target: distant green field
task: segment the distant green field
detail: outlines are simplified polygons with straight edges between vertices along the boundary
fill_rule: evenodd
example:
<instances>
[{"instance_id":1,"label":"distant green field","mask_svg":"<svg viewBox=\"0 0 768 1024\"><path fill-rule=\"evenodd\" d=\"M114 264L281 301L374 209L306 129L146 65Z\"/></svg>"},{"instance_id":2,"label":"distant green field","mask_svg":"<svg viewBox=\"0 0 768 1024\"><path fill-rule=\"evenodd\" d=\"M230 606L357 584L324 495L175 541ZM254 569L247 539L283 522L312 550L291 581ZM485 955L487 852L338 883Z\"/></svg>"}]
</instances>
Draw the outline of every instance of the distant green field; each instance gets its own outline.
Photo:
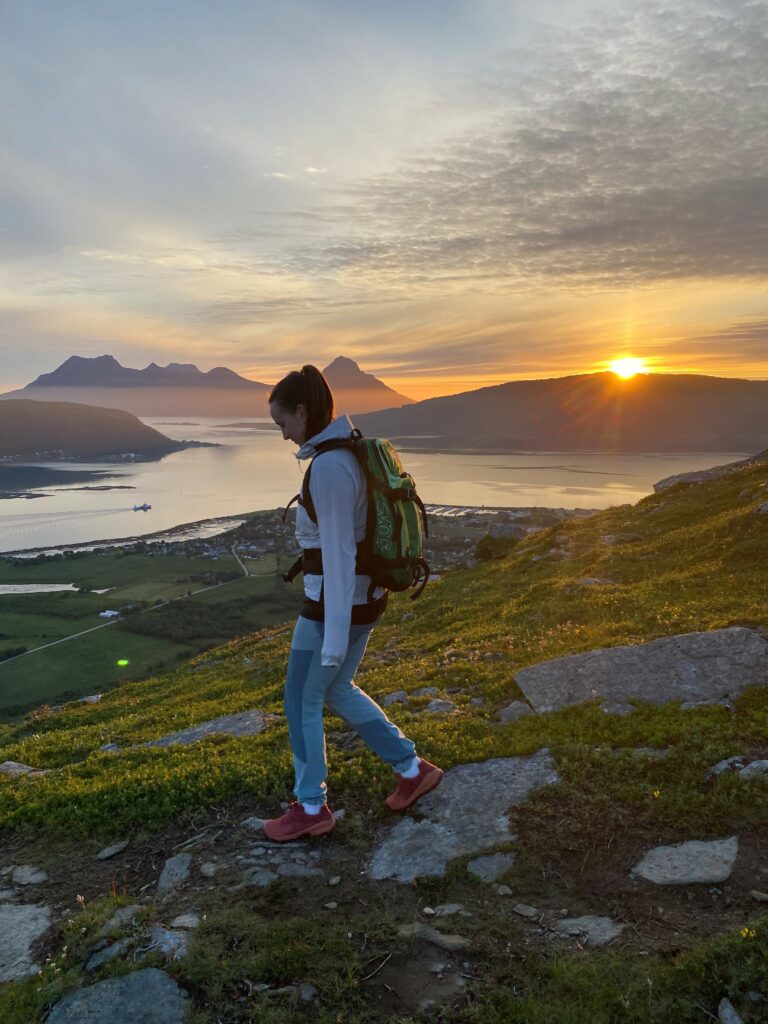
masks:
<instances>
[{"instance_id":1,"label":"distant green field","mask_svg":"<svg viewBox=\"0 0 768 1024\"><path fill-rule=\"evenodd\" d=\"M0 652L23 647L31 652L13 660L0 661L0 718L13 717L24 709L104 691L126 681L139 679L173 666L210 646L291 618L299 604L301 587L289 588L275 576L276 556L245 562L253 576L241 576L220 585L198 578L204 574L242 572L234 558L206 559L172 555L156 556L112 553L18 567L0 560L0 583L71 583L87 589L112 588L104 595L74 592L9 596L0 595ZM131 604L145 606L126 620L106 625L98 613L108 608L118 608ZM158 599L167 603L152 610Z\"/></svg>"}]
</instances>

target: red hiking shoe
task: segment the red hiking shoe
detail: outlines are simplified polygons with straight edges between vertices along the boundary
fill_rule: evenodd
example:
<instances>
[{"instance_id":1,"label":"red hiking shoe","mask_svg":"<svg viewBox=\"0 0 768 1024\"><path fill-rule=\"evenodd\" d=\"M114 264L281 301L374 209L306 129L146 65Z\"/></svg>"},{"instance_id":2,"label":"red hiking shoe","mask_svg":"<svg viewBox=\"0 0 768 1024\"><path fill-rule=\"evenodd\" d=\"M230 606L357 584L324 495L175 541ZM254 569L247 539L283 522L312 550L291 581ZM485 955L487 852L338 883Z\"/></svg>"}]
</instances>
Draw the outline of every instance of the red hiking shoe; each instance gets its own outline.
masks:
<instances>
[{"instance_id":1,"label":"red hiking shoe","mask_svg":"<svg viewBox=\"0 0 768 1024\"><path fill-rule=\"evenodd\" d=\"M266 821L262 827L265 834L270 840L277 842L284 842L307 836L319 836L331 832L337 823L327 805L323 804L320 812L314 815L306 813L300 802L294 802L281 817Z\"/></svg>"},{"instance_id":2,"label":"red hiking shoe","mask_svg":"<svg viewBox=\"0 0 768 1024\"><path fill-rule=\"evenodd\" d=\"M422 796L437 787L443 777L443 770L421 758L419 766L419 773L413 778L406 779L396 772L399 781L395 789L385 800L386 805L393 811L401 811L406 809Z\"/></svg>"}]
</instances>

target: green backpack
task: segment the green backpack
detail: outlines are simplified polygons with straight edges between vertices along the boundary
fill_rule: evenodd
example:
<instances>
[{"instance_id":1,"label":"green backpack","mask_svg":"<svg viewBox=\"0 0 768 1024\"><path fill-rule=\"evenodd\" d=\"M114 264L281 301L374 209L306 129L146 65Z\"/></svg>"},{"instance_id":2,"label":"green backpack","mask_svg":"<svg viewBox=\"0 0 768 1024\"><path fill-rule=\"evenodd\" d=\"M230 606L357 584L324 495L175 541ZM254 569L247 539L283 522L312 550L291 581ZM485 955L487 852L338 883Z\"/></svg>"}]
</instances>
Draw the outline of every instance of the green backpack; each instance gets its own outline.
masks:
<instances>
[{"instance_id":1,"label":"green backpack","mask_svg":"<svg viewBox=\"0 0 768 1024\"><path fill-rule=\"evenodd\" d=\"M319 445L304 476L301 493L290 502L288 508L296 500L302 505L312 521L317 524L317 517L309 486L313 461L328 450L345 448L353 452L363 472L367 489L366 537L357 544L357 574L370 576L372 581L368 596L369 602L376 587L394 591L404 591L412 587L417 588L410 598L415 599L422 593L430 575L430 568L423 556L423 540L428 534L427 512L416 491L414 479L405 472L395 449L387 439L365 437L355 428L349 438L332 439ZM321 572L318 561L319 549L307 549L284 578L291 582L299 572Z\"/></svg>"}]
</instances>

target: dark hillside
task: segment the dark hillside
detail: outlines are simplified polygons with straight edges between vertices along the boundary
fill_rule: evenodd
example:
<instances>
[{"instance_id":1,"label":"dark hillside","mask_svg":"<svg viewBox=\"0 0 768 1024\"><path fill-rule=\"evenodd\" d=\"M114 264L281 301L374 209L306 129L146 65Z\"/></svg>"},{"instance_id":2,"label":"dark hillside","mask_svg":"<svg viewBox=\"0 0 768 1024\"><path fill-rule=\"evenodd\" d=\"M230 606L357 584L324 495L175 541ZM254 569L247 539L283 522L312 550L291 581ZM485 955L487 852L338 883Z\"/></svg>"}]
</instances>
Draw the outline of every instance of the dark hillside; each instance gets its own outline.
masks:
<instances>
[{"instance_id":1,"label":"dark hillside","mask_svg":"<svg viewBox=\"0 0 768 1024\"><path fill-rule=\"evenodd\" d=\"M19 400L12 402L0 402L0 458L31 458L36 460L67 457L98 457L108 455L130 453L155 456L180 450L186 445L172 440L156 430L145 425L133 414L120 410L68 403L41 402L30 400Z\"/></svg>"}]
</instances>

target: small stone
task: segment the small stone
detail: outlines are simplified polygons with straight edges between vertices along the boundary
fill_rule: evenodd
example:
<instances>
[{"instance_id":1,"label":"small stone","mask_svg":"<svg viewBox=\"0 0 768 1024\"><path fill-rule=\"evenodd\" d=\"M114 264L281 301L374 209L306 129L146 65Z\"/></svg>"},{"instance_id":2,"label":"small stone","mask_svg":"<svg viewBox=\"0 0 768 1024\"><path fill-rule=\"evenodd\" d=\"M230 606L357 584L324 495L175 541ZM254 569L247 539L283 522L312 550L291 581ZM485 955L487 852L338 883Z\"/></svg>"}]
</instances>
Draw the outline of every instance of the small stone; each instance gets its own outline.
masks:
<instances>
[{"instance_id":1,"label":"small stone","mask_svg":"<svg viewBox=\"0 0 768 1024\"><path fill-rule=\"evenodd\" d=\"M132 922L134 918L143 908L137 904L119 908L115 913L102 927L97 934L96 938L103 938L118 930L122 929L127 925Z\"/></svg>"},{"instance_id":2,"label":"small stone","mask_svg":"<svg viewBox=\"0 0 768 1024\"><path fill-rule=\"evenodd\" d=\"M746 993L746 997L752 1004L757 1005L765 1001L765 996L755 990L751 990Z\"/></svg>"},{"instance_id":3,"label":"small stone","mask_svg":"<svg viewBox=\"0 0 768 1024\"><path fill-rule=\"evenodd\" d=\"M451 713L458 710L458 706L452 701L441 699L435 699L430 701L426 708L426 712L433 714Z\"/></svg>"},{"instance_id":4,"label":"small stone","mask_svg":"<svg viewBox=\"0 0 768 1024\"><path fill-rule=\"evenodd\" d=\"M721 1024L744 1024L742 1017L738 1013L729 999L723 998L718 1007L718 1019Z\"/></svg>"},{"instance_id":5,"label":"small stone","mask_svg":"<svg viewBox=\"0 0 768 1024\"><path fill-rule=\"evenodd\" d=\"M707 699L703 700L699 700L685 701L680 704L680 711L686 711L697 710L703 708L713 706L721 706L731 711L734 711L733 704L726 699Z\"/></svg>"},{"instance_id":6,"label":"small stone","mask_svg":"<svg viewBox=\"0 0 768 1024\"><path fill-rule=\"evenodd\" d=\"M340 884L343 878L339 875L335 875L328 879L328 886L334 887Z\"/></svg>"},{"instance_id":7,"label":"small stone","mask_svg":"<svg viewBox=\"0 0 768 1024\"><path fill-rule=\"evenodd\" d=\"M426 906L422 909L422 913L427 916L435 916L435 911L432 907Z\"/></svg>"},{"instance_id":8,"label":"small stone","mask_svg":"<svg viewBox=\"0 0 768 1024\"><path fill-rule=\"evenodd\" d=\"M338 908L338 903L335 901L330 901L324 904L325 909L334 910Z\"/></svg>"},{"instance_id":9,"label":"small stone","mask_svg":"<svg viewBox=\"0 0 768 1024\"><path fill-rule=\"evenodd\" d=\"M416 618L415 613L407 612L402 615L401 620L402 622L411 621Z\"/></svg>"},{"instance_id":10,"label":"small stone","mask_svg":"<svg viewBox=\"0 0 768 1024\"><path fill-rule=\"evenodd\" d=\"M389 707L396 703L404 703L408 701L408 696L406 692L401 690L390 693L383 697L381 703L382 707Z\"/></svg>"},{"instance_id":11,"label":"small stone","mask_svg":"<svg viewBox=\"0 0 768 1024\"><path fill-rule=\"evenodd\" d=\"M412 696L417 697L438 697L440 692L437 687L432 686L430 687L423 687L418 689L413 692Z\"/></svg>"},{"instance_id":12,"label":"small stone","mask_svg":"<svg viewBox=\"0 0 768 1024\"><path fill-rule=\"evenodd\" d=\"M464 905L460 903L447 903L438 905L434 910L435 917L444 917L453 915L464 911Z\"/></svg>"},{"instance_id":13,"label":"small stone","mask_svg":"<svg viewBox=\"0 0 768 1024\"><path fill-rule=\"evenodd\" d=\"M708 780L714 780L724 773L734 771L744 766L746 759L744 756L735 755L722 760L710 768L707 772L705 778Z\"/></svg>"},{"instance_id":14,"label":"small stone","mask_svg":"<svg viewBox=\"0 0 768 1024\"><path fill-rule=\"evenodd\" d=\"M768 776L768 760L756 760L748 764L738 772L740 778L763 777Z\"/></svg>"},{"instance_id":15,"label":"small stone","mask_svg":"<svg viewBox=\"0 0 768 1024\"><path fill-rule=\"evenodd\" d=\"M171 931L159 925L153 925L150 931L151 950L156 950L174 961L181 959L188 953L190 940L187 933L179 931Z\"/></svg>"},{"instance_id":16,"label":"small stone","mask_svg":"<svg viewBox=\"0 0 768 1024\"><path fill-rule=\"evenodd\" d=\"M628 702L604 702L601 706L601 710L605 715L620 716L625 716L631 714L636 711L636 707Z\"/></svg>"},{"instance_id":17,"label":"small stone","mask_svg":"<svg viewBox=\"0 0 768 1024\"><path fill-rule=\"evenodd\" d=\"M528 919L537 919L540 915L540 911L535 907L522 903L513 906L513 912L519 916Z\"/></svg>"},{"instance_id":18,"label":"small stone","mask_svg":"<svg viewBox=\"0 0 768 1024\"><path fill-rule=\"evenodd\" d=\"M485 698L479 696L471 698L469 702L470 706L479 707L485 705Z\"/></svg>"},{"instance_id":19,"label":"small stone","mask_svg":"<svg viewBox=\"0 0 768 1024\"><path fill-rule=\"evenodd\" d=\"M398 930L398 936L402 938L419 938L429 942L447 951L458 951L470 947L470 940L458 935L445 935L432 927L421 922L413 922L415 923L402 925Z\"/></svg>"},{"instance_id":20,"label":"small stone","mask_svg":"<svg viewBox=\"0 0 768 1024\"><path fill-rule=\"evenodd\" d=\"M278 875L274 872L266 869L258 869L249 875L244 884L245 885L254 886L258 888L266 888L278 879Z\"/></svg>"},{"instance_id":21,"label":"small stone","mask_svg":"<svg viewBox=\"0 0 768 1024\"><path fill-rule=\"evenodd\" d=\"M119 749L119 745L116 743L108 743L101 745L98 749L103 752L114 752Z\"/></svg>"},{"instance_id":22,"label":"small stone","mask_svg":"<svg viewBox=\"0 0 768 1024\"><path fill-rule=\"evenodd\" d=\"M295 863L282 863L277 868L277 873L280 877L295 878L307 878L322 877L323 873L321 869L316 868L293 862Z\"/></svg>"},{"instance_id":23,"label":"small stone","mask_svg":"<svg viewBox=\"0 0 768 1024\"><path fill-rule=\"evenodd\" d=\"M200 923L200 918L198 914L192 912L184 914L178 915L171 923L170 927L173 929L194 929L198 927Z\"/></svg>"},{"instance_id":24,"label":"small stone","mask_svg":"<svg viewBox=\"0 0 768 1024\"><path fill-rule=\"evenodd\" d=\"M442 975L446 968L446 964L442 962L436 962L431 965L429 969L431 974Z\"/></svg>"},{"instance_id":25,"label":"small stone","mask_svg":"<svg viewBox=\"0 0 768 1024\"><path fill-rule=\"evenodd\" d=\"M634 868L633 874L659 885L681 885L697 883L716 883L726 881L733 871L738 853L738 836L734 836L724 839L709 841L691 841L669 846L662 846L650 850Z\"/></svg>"},{"instance_id":26,"label":"small stone","mask_svg":"<svg viewBox=\"0 0 768 1024\"><path fill-rule=\"evenodd\" d=\"M106 963L116 958L124 953L127 949L129 944L127 940L120 940L100 950L90 957L86 964L85 969L88 972L94 971Z\"/></svg>"},{"instance_id":27,"label":"small stone","mask_svg":"<svg viewBox=\"0 0 768 1024\"><path fill-rule=\"evenodd\" d=\"M467 864L467 871L484 882L494 882L508 870L512 867L515 858L513 853L496 853L475 858Z\"/></svg>"},{"instance_id":28,"label":"small stone","mask_svg":"<svg viewBox=\"0 0 768 1024\"><path fill-rule=\"evenodd\" d=\"M207 878L213 878L219 869L218 865L212 862L205 862L200 867L200 873Z\"/></svg>"},{"instance_id":29,"label":"small stone","mask_svg":"<svg viewBox=\"0 0 768 1024\"><path fill-rule=\"evenodd\" d=\"M594 947L606 945L619 936L626 926L608 918L591 916L584 916L576 918L564 919L558 922L553 926L553 930L565 937L575 937L580 939L584 945Z\"/></svg>"},{"instance_id":30,"label":"small stone","mask_svg":"<svg viewBox=\"0 0 768 1024\"><path fill-rule=\"evenodd\" d=\"M758 902L764 903L768 903L768 893L763 892L758 890L752 890L751 895L752 899Z\"/></svg>"},{"instance_id":31,"label":"small stone","mask_svg":"<svg viewBox=\"0 0 768 1024\"><path fill-rule=\"evenodd\" d=\"M20 865L14 869L11 875L11 879L14 884L21 885L30 885L41 884L47 881L49 877L45 871L32 865Z\"/></svg>"},{"instance_id":32,"label":"small stone","mask_svg":"<svg viewBox=\"0 0 768 1024\"><path fill-rule=\"evenodd\" d=\"M192 855L183 853L172 857L167 860L157 884L157 894L166 894L183 885L189 877L192 861Z\"/></svg>"},{"instance_id":33,"label":"small stone","mask_svg":"<svg viewBox=\"0 0 768 1024\"><path fill-rule=\"evenodd\" d=\"M310 1002L314 1001L318 994L318 989L310 983L306 982L299 985L299 997L302 1002Z\"/></svg>"},{"instance_id":34,"label":"small stone","mask_svg":"<svg viewBox=\"0 0 768 1024\"><path fill-rule=\"evenodd\" d=\"M504 884L495 885L494 888L498 895L507 896L512 895L513 891L510 887Z\"/></svg>"},{"instance_id":35,"label":"small stone","mask_svg":"<svg viewBox=\"0 0 768 1024\"><path fill-rule=\"evenodd\" d=\"M9 760L0 764L0 774L7 775L11 777L16 777L26 775L40 770L27 765Z\"/></svg>"},{"instance_id":36,"label":"small stone","mask_svg":"<svg viewBox=\"0 0 768 1024\"><path fill-rule=\"evenodd\" d=\"M333 812L334 819L338 822L344 819L346 814L345 808L341 808Z\"/></svg>"},{"instance_id":37,"label":"small stone","mask_svg":"<svg viewBox=\"0 0 768 1024\"><path fill-rule=\"evenodd\" d=\"M241 822L241 826L256 831L262 830L263 826L269 819L265 819L257 817L248 817Z\"/></svg>"},{"instance_id":38,"label":"small stone","mask_svg":"<svg viewBox=\"0 0 768 1024\"><path fill-rule=\"evenodd\" d=\"M518 720L523 717L534 714L533 709L523 701L515 700L498 712L497 719L503 724L507 724Z\"/></svg>"},{"instance_id":39,"label":"small stone","mask_svg":"<svg viewBox=\"0 0 768 1024\"><path fill-rule=\"evenodd\" d=\"M111 858L122 852L126 849L129 844L129 840L125 840L116 843L100 851L97 855L97 860L106 860Z\"/></svg>"}]
</instances>

